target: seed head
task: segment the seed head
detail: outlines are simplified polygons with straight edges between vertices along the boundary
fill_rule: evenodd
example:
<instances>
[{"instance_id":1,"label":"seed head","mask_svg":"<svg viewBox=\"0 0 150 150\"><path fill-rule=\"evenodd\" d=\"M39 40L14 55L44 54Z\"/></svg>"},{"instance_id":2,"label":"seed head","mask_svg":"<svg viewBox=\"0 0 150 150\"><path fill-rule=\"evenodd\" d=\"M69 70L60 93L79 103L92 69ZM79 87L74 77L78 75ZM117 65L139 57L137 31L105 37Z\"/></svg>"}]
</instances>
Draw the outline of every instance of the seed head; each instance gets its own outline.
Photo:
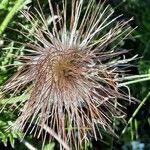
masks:
<instances>
[{"instance_id":1,"label":"seed head","mask_svg":"<svg viewBox=\"0 0 150 150\"><path fill-rule=\"evenodd\" d=\"M132 59L125 59L118 56L123 54L127 51L123 50L118 51L121 42L129 35L131 30L127 23L130 21L119 21L119 17L113 18L113 11L110 6L107 6L103 3L96 4L93 0L90 1L85 9L83 0L72 0L71 15L70 21L68 21L67 1L63 1L62 5L63 9L57 7L56 11L49 0L50 18L46 18L41 11L37 11L37 16L27 11L22 11L22 13L32 26L32 31L23 25L22 26L28 33L20 32L31 42L25 44L25 50L27 51L24 56L20 56L21 63L22 63L18 70L9 80L4 87L4 92L20 90L27 86L30 97L25 103L20 115L14 125L18 129L34 132L35 135L40 136L45 125L51 129L64 141L72 148L79 149L84 141L88 141L90 137L98 138L101 132L97 130L101 128L112 133L113 133L111 125L113 117L120 117L125 116L121 104L123 100L128 100L128 96L122 92L119 87L119 79L123 74L123 67ZM47 132L45 132L44 143ZM31 129L32 124L36 125Z\"/></svg>"}]
</instances>

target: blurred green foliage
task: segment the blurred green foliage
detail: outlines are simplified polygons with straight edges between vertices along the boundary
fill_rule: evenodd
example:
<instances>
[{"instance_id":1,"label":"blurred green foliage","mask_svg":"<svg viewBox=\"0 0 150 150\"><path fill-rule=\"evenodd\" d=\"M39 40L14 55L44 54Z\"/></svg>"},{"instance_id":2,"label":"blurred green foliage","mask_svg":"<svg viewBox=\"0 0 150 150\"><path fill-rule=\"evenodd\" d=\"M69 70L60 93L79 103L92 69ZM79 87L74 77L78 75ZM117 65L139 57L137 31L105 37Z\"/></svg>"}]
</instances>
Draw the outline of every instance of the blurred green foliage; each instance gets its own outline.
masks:
<instances>
[{"instance_id":1,"label":"blurred green foliage","mask_svg":"<svg viewBox=\"0 0 150 150\"><path fill-rule=\"evenodd\" d=\"M131 24L132 28L137 27L137 28L134 33L134 35L135 41L126 41L125 46L128 49L133 49L130 55L139 54L139 58L136 62L135 67L132 68L131 73L136 74L150 74L150 1L148 0L122 0L120 3L120 0L112 0L111 3L118 13L123 13L127 18L134 17L134 21ZM146 102L133 120L129 125L126 131L120 141L123 150L149 150L150 148L150 129L149 131L150 126L149 122L150 116L150 98L149 96ZM132 95L142 101L147 94L150 90L150 81L145 81L147 82L141 82L131 85L131 91ZM130 117L135 109L136 106L131 106L133 107L128 107L128 115L130 119Z\"/></svg>"},{"instance_id":2,"label":"blurred green foliage","mask_svg":"<svg viewBox=\"0 0 150 150\"><path fill-rule=\"evenodd\" d=\"M9 139L9 141L10 143L13 148L14 148L15 139L18 138L19 134L19 131L18 133L10 129L11 124L12 126L12 121L14 121L15 117L15 115L10 112L13 110L9 111L11 110L6 110L6 109L1 113L0 114L0 136L1 142L3 142L6 147Z\"/></svg>"},{"instance_id":3,"label":"blurred green foliage","mask_svg":"<svg viewBox=\"0 0 150 150\"><path fill-rule=\"evenodd\" d=\"M139 59L138 59L130 72L132 74L150 74L150 0L107 0L107 3L110 3L116 12L116 14L124 14L124 18L127 19L131 18L133 16L135 21L131 22L131 27L139 27L134 31L134 36L135 40L126 40L124 44L124 48L131 49L129 56L134 56L135 54L139 54ZM121 135L124 125L120 124L119 122L115 122L115 128L119 134L120 138L116 140L116 138L111 136L105 135L103 141L93 141L92 143L88 143L87 149L118 150L149 150L150 148L150 96L143 107L142 107L129 125L125 133ZM16 68L12 68L10 64L18 64L14 60L14 56L22 53L24 48L17 44L14 46L15 42L8 40L9 39L17 41L24 41L24 37L18 34L14 31L12 29L16 29L21 28L17 26L17 22L24 24L26 26L30 26L22 17L21 13L16 13L13 18L9 23L9 24L0 38L0 86L12 75ZM17 142L21 136L21 133L17 133L9 129L9 128L12 123L17 117L17 113L12 114L12 110L10 110L10 107L6 106L4 110L0 115L0 148L7 145L6 149L23 149L27 149L23 144ZM135 85L131 85L131 93L133 93L133 96L137 98L142 101L147 94L150 90L150 80L145 82L137 83ZM0 25L5 19L7 15L12 8L15 4L17 0L1 0L0 5ZM138 104L127 107L129 108L127 110L128 119L131 117ZM31 135L26 139L33 145L37 145L34 147L40 147L40 142L36 144L36 140ZM47 0L41 0L40 2L44 9L44 12L48 13ZM28 5L37 6L37 3L33 0L25 1L24 8ZM45 150L53 149L55 144L48 144L45 146ZM13 47L16 47L19 49L13 49ZM0 104L2 106L4 104Z\"/></svg>"}]
</instances>

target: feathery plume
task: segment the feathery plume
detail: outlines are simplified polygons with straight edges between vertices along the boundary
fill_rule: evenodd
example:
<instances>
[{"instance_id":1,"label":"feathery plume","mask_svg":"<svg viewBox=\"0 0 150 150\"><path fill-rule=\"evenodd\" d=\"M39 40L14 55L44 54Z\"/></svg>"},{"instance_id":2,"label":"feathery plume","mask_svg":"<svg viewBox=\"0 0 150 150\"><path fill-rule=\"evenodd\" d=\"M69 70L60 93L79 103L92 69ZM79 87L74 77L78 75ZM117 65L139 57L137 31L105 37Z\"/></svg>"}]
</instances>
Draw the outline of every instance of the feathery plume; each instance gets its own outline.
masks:
<instances>
[{"instance_id":1,"label":"feathery plume","mask_svg":"<svg viewBox=\"0 0 150 150\"><path fill-rule=\"evenodd\" d=\"M119 78L124 75L123 69L126 67L128 62L135 58L127 59L121 59L120 55L126 54L126 50L122 50L118 51L118 47L123 40L131 33L131 29L128 23L131 20L125 21L119 21L121 16L113 18L114 11L109 5L107 6L103 3L96 4L93 0L89 0L86 10L84 6L84 0L72 0L71 15L69 23L68 21L67 1L63 0L62 5L63 9L60 9L58 4L55 10L50 0L49 0L50 18L46 18L41 10L37 11L38 18L36 15L23 10L22 13L29 22L31 23L33 30L31 30L22 25L22 26L28 33L20 32L31 42L26 44L26 53L24 56L20 56L21 63L22 63L18 70L7 82L4 87L4 92L21 90L28 85L30 85L28 92L30 93L30 97L25 103L20 115L14 125L17 129L22 130L26 129L26 132L34 132L35 135L39 137L46 126L53 130L58 136L72 148L79 149L84 141L87 141L91 137L97 138L102 133L97 131L100 127L107 131L113 132L111 125L113 117L122 117L126 114L123 111L123 107L121 104L123 100L129 100L128 94L123 93L119 86ZM30 128L32 124L36 125L32 129ZM45 132L44 144L47 132Z\"/></svg>"}]
</instances>

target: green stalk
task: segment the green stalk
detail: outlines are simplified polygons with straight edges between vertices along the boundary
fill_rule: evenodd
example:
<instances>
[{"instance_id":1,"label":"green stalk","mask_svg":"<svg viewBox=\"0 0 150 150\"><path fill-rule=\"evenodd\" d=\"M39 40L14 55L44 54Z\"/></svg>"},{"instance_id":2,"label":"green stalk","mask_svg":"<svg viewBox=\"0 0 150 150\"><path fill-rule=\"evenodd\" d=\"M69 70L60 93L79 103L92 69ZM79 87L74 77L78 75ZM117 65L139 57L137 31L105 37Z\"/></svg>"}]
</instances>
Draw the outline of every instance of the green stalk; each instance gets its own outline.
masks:
<instances>
[{"instance_id":1,"label":"green stalk","mask_svg":"<svg viewBox=\"0 0 150 150\"><path fill-rule=\"evenodd\" d=\"M148 78L144 78L130 81L124 82L119 84L120 88L122 86L124 86L136 83L150 80L150 77L146 77Z\"/></svg>"},{"instance_id":2,"label":"green stalk","mask_svg":"<svg viewBox=\"0 0 150 150\"><path fill-rule=\"evenodd\" d=\"M36 148L27 141L24 139L23 138L21 142L30 150L38 150Z\"/></svg>"},{"instance_id":3,"label":"green stalk","mask_svg":"<svg viewBox=\"0 0 150 150\"><path fill-rule=\"evenodd\" d=\"M142 101L135 111L134 112L132 116L129 120L125 128L123 129L122 134L122 136L125 132L128 126L133 120L134 118L137 114L146 101L150 96L150 91Z\"/></svg>"},{"instance_id":4,"label":"green stalk","mask_svg":"<svg viewBox=\"0 0 150 150\"><path fill-rule=\"evenodd\" d=\"M17 0L17 1L11 10L7 15L6 17L0 26L0 35L2 35L2 34L6 28L9 22L10 22L14 15L18 10L21 5L24 1L25 0Z\"/></svg>"},{"instance_id":5,"label":"green stalk","mask_svg":"<svg viewBox=\"0 0 150 150\"><path fill-rule=\"evenodd\" d=\"M122 79L124 80L130 80L143 78L150 77L150 74L140 74L142 75L137 75L127 76Z\"/></svg>"}]
</instances>

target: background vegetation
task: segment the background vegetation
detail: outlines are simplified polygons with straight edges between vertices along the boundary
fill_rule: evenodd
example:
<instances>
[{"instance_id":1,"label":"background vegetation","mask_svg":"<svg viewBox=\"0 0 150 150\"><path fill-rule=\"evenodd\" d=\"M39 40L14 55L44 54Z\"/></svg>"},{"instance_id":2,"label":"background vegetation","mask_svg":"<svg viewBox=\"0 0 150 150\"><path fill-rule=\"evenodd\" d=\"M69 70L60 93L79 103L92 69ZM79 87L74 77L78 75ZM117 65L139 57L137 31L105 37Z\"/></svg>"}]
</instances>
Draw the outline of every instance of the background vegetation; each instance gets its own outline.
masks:
<instances>
[{"instance_id":1,"label":"background vegetation","mask_svg":"<svg viewBox=\"0 0 150 150\"><path fill-rule=\"evenodd\" d=\"M150 150L150 84L150 76L146 76L144 83L142 80L136 80L134 84L130 84L131 90L132 95L138 99L142 102L139 108L139 103L135 105L129 105L126 112L127 114L127 119L129 121L126 127L119 122L115 122L115 129L119 137L118 139L106 134L104 135L104 139L101 141L91 141L87 147L87 149L104 150L121 150ZM112 5L115 11L116 15L120 14L124 14L124 18L127 19L134 17L134 21L132 21L131 25L133 28L138 27L133 34L133 38L127 39L123 44L123 48L132 50L128 54L130 58L136 54L139 54L139 59L136 60L134 66L132 66L129 72L131 74L141 75L143 74L150 75L150 0L107 0L106 2ZM17 29L21 30L21 27L17 25L21 22L25 26L30 26L23 17L18 11L21 8L27 9L27 6L36 7L37 5L36 1L32 0L25 0L27 1L19 0L1 0L0 3L0 69L0 86L16 71L15 67L12 68L11 64L17 64L18 62L14 60L14 56L23 53L23 47L13 41L18 41L25 42L25 40L20 34L16 33L13 29ZM0 150L9 150L13 149L18 150L28 150L30 145L32 149L32 145L38 149L39 149L41 144L41 140L29 135L20 143L21 133L16 133L10 129L6 130L17 117L17 112L12 113L13 109L9 108L9 110L7 106L0 114ZM40 2L45 14L48 14L48 4L47 0L41 0ZM58 145L55 141L55 144L46 145L45 150L53 149L54 145L56 150ZM8 102L11 103L18 104L18 98L13 98ZM1 109L7 101L1 100L0 103ZM22 100L26 100L25 96ZM18 49L14 49L15 46Z\"/></svg>"}]
</instances>

